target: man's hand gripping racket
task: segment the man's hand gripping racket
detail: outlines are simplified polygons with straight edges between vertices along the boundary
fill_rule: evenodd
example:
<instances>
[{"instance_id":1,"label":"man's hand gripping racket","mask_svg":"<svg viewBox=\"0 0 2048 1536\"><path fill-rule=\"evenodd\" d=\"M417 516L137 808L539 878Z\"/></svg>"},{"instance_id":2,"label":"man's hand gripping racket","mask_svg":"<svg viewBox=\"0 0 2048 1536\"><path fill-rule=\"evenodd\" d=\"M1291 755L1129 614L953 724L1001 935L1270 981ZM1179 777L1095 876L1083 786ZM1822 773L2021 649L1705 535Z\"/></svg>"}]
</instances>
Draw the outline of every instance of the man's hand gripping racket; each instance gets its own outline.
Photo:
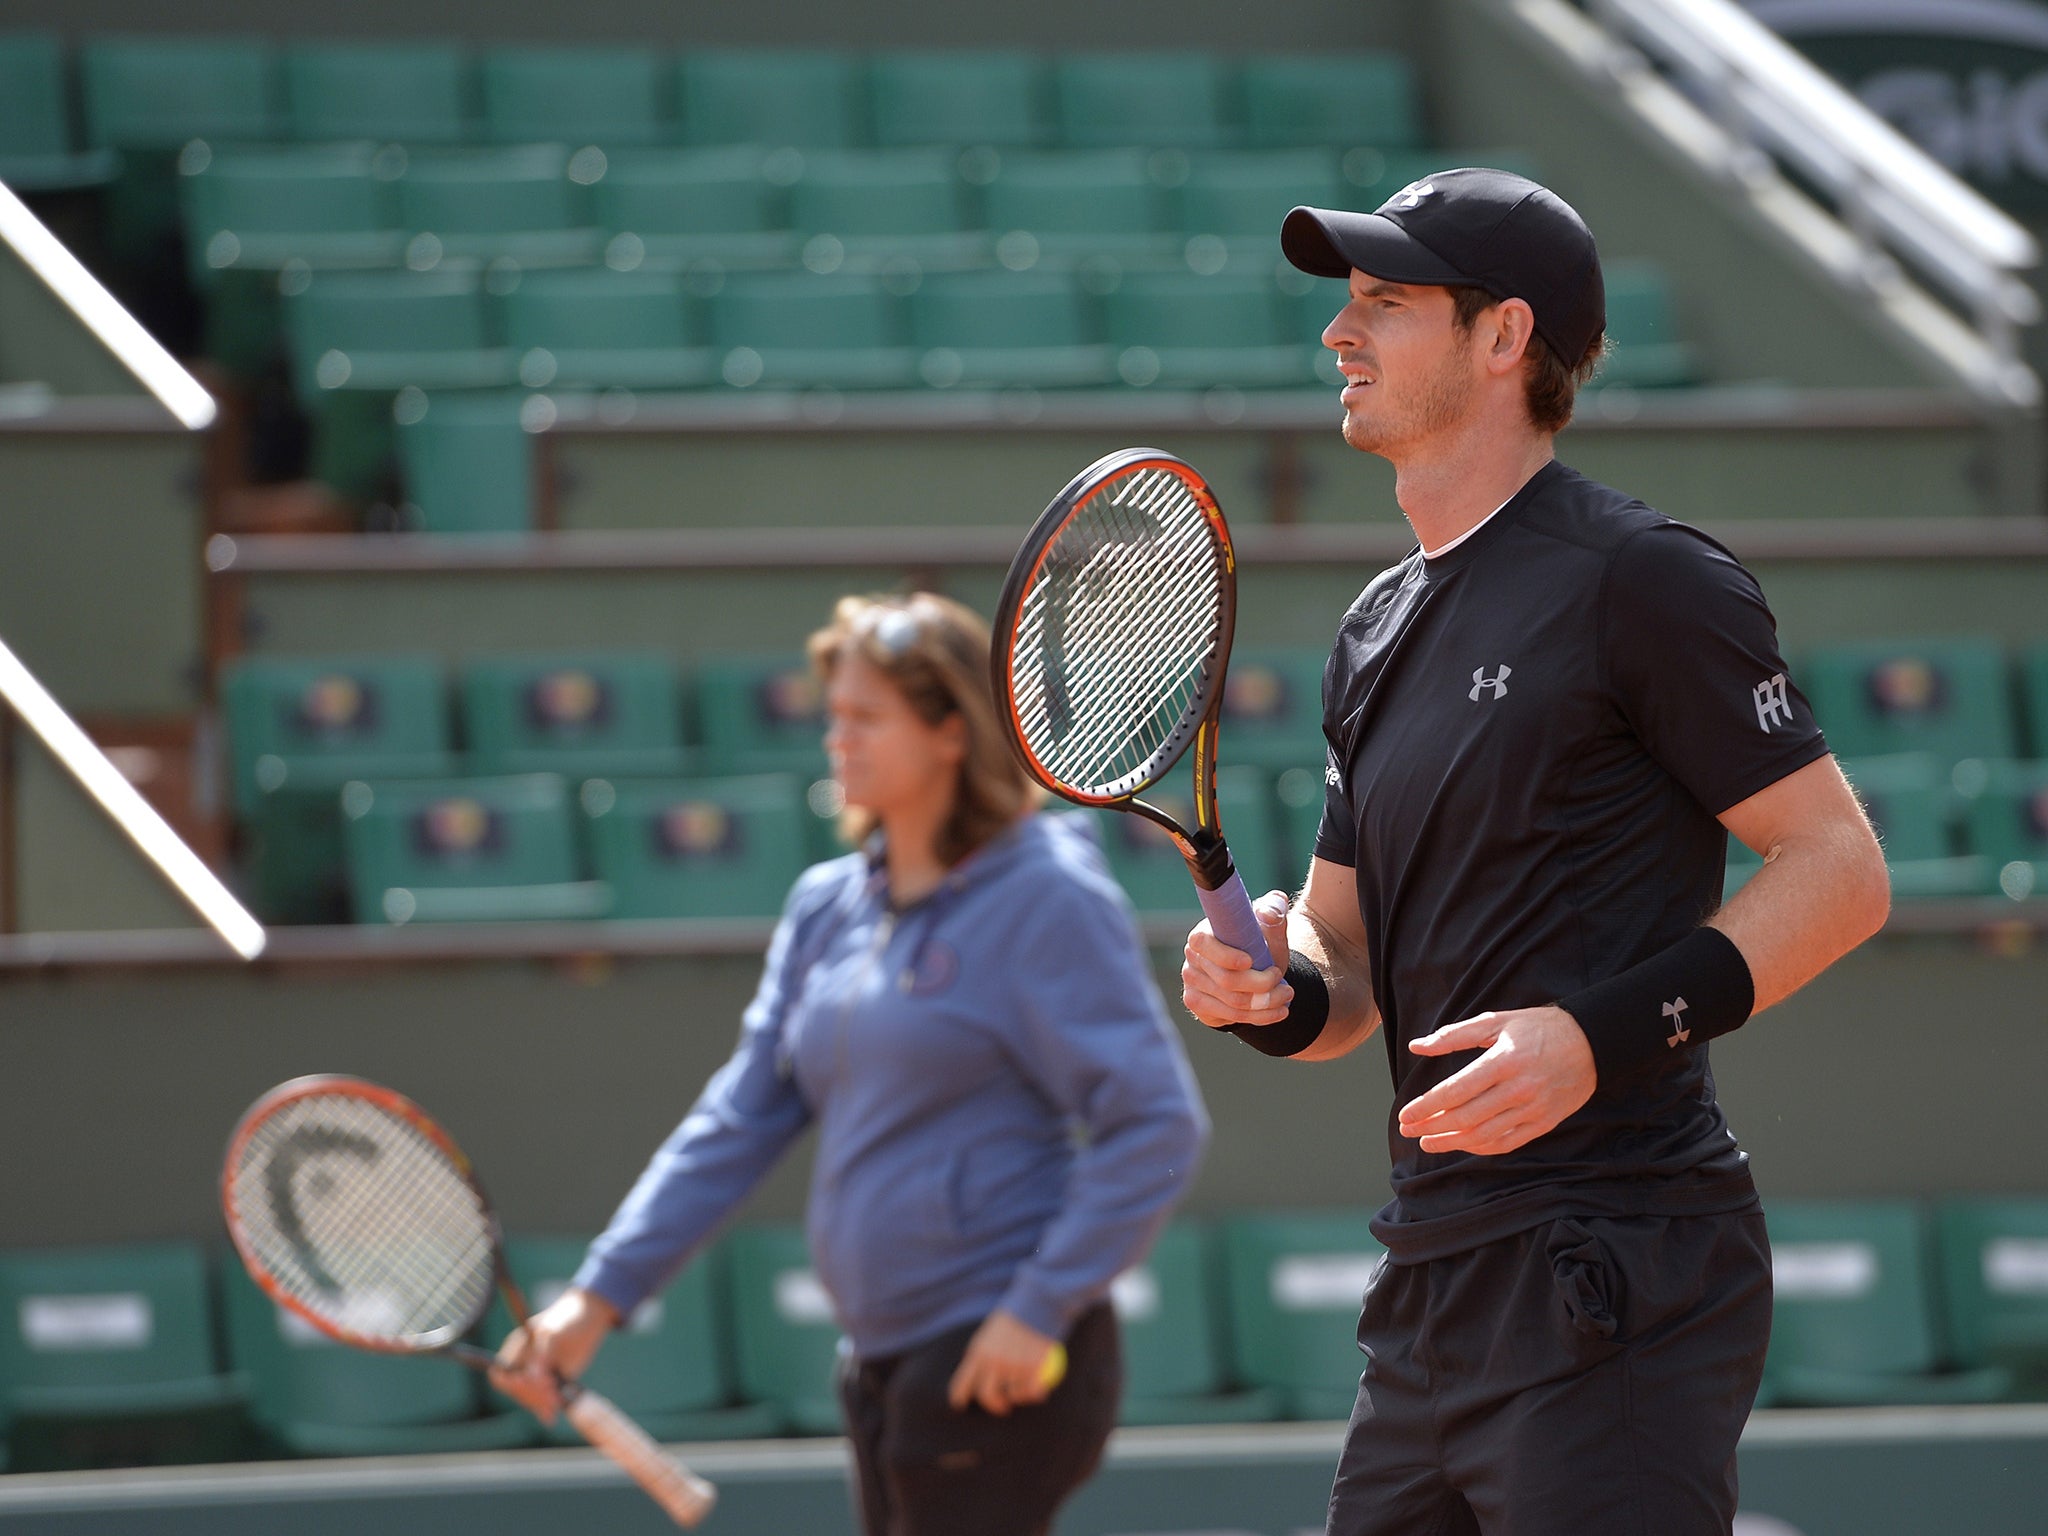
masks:
<instances>
[{"instance_id":1,"label":"man's hand gripping racket","mask_svg":"<svg viewBox=\"0 0 2048 1536\"><path fill-rule=\"evenodd\" d=\"M1205 914L1217 938L1251 956L1255 970L1271 966L1271 955L1219 826L1214 778L1224 679L1234 627L1235 561L1229 533L1212 491L1189 464L1158 449L1130 448L1106 455L1079 474L1041 514L1009 569L995 617L992 674L1001 717L1026 769L1038 783L1071 802L1139 814L1166 830L1188 863ZM1192 747L1194 828L1136 797L1158 783Z\"/></svg>"},{"instance_id":2,"label":"man's hand gripping racket","mask_svg":"<svg viewBox=\"0 0 2048 1536\"><path fill-rule=\"evenodd\" d=\"M324 1075L294 1079L268 1092L247 1111L231 1138L222 1182L223 1206L229 1233L250 1275L275 1301L341 1343L386 1354L442 1352L478 1370L489 1371L493 1355L462 1340L485 1313L494 1291L502 1295L517 1325L528 1321L524 1299L505 1266L497 1218L465 1156L442 1128L406 1097L358 1078ZM647 1433L602 1396L565 1380L560 1392L565 1414L587 1441L613 1459L681 1526L696 1526L712 1509L716 1489L670 1458Z\"/></svg>"}]
</instances>

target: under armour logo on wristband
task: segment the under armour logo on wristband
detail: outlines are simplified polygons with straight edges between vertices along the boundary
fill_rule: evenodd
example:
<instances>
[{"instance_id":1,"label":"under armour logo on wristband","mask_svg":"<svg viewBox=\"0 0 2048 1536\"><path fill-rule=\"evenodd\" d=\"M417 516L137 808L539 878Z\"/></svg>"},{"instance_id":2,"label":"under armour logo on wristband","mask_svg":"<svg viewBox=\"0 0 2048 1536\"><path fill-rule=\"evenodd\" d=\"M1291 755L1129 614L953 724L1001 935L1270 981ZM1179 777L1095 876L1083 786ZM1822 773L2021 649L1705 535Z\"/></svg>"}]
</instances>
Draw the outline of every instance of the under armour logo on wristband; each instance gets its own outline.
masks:
<instances>
[{"instance_id":1,"label":"under armour logo on wristband","mask_svg":"<svg viewBox=\"0 0 2048 1536\"><path fill-rule=\"evenodd\" d=\"M1675 1031L1667 1038L1667 1046L1674 1048L1689 1039L1690 1031L1682 1022L1682 1016L1689 1006L1682 996L1673 1001L1664 1003L1661 1010L1662 1014L1672 1022Z\"/></svg>"},{"instance_id":2,"label":"under armour logo on wristband","mask_svg":"<svg viewBox=\"0 0 2048 1536\"><path fill-rule=\"evenodd\" d=\"M1512 675L1512 668L1502 663L1493 679L1486 678L1484 667L1475 669L1473 676L1474 685L1468 695L1471 701L1478 703L1482 689L1492 689L1491 698L1497 701L1505 695L1507 679Z\"/></svg>"}]
</instances>

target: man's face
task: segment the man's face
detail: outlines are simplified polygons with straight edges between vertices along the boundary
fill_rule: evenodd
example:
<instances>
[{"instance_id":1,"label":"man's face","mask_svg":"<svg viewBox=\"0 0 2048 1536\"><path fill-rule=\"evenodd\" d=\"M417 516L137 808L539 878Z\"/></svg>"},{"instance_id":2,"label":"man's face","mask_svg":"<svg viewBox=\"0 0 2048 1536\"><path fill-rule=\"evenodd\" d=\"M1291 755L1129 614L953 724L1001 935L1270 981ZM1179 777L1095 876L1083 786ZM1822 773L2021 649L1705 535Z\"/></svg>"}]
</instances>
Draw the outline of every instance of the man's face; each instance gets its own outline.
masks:
<instances>
[{"instance_id":1,"label":"man's face","mask_svg":"<svg viewBox=\"0 0 2048 1536\"><path fill-rule=\"evenodd\" d=\"M1470 408L1479 371L1477 333L1457 326L1452 291L1445 287L1407 285L1380 280L1354 269L1351 274L1349 300L1323 332L1322 343L1336 351L1345 383L1343 437L1354 448L1394 459L1461 420Z\"/></svg>"}]
</instances>

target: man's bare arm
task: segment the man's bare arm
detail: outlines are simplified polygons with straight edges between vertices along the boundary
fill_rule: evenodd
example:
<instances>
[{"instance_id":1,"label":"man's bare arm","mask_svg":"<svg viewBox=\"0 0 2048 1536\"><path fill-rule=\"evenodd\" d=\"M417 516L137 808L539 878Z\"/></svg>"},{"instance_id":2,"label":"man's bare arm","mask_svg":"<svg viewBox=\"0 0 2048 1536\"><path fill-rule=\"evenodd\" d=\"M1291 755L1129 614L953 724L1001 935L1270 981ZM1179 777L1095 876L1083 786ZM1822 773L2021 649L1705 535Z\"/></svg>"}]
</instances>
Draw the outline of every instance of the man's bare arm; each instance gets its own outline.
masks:
<instances>
[{"instance_id":1,"label":"man's bare arm","mask_svg":"<svg viewBox=\"0 0 2048 1536\"><path fill-rule=\"evenodd\" d=\"M1330 996L1328 1020L1314 1044L1290 1059L1320 1062L1341 1057L1371 1036L1381 1019L1372 995L1365 931L1357 904L1355 874L1351 868L1315 858L1301 894L1290 904L1280 891L1261 897L1254 906L1275 961L1269 970L1252 970L1249 956L1215 938L1205 921L1189 933L1182 970L1184 1003L1198 1020L1215 1029L1238 1023L1273 1024L1285 1018L1294 995L1283 975L1291 953L1298 952L1314 963L1327 979Z\"/></svg>"},{"instance_id":2,"label":"man's bare arm","mask_svg":"<svg viewBox=\"0 0 2048 1536\"><path fill-rule=\"evenodd\" d=\"M1882 928L1889 911L1890 885L1882 851L1860 806L1832 756L1803 767L1725 812L1719 818L1730 833L1765 859L1764 867L1709 921L1738 947L1750 970L1759 1012L1793 993Z\"/></svg>"},{"instance_id":3,"label":"man's bare arm","mask_svg":"<svg viewBox=\"0 0 2048 1536\"><path fill-rule=\"evenodd\" d=\"M1766 858L1766 866L1709 922L1736 945L1751 973L1755 1013L1787 996L1879 929L1889 909L1889 884L1880 847L1833 759L1827 758L1796 771L1724 813L1720 819L1733 834ZM1409 1045L1416 1054L1439 1055L1481 1047L1483 1056L1401 1108L1400 1128L1429 1152L1464 1150L1487 1155L1510 1151L1547 1132L1591 1097L1596 1081L1592 1050L1576 1018L1555 1005L1479 1015L1447 1026Z\"/></svg>"}]
</instances>

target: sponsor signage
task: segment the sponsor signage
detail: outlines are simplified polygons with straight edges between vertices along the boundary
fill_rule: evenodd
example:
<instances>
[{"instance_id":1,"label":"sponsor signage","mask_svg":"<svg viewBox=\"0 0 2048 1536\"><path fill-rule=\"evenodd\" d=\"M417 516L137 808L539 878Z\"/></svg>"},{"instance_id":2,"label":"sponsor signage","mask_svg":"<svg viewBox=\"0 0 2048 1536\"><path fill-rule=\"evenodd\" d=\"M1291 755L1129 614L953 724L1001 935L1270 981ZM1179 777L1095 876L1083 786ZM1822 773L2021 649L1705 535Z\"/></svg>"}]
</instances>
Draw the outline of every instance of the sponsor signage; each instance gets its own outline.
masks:
<instances>
[{"instance_id":1,"label":"sponsor signage","mask_svg":"<svg viewBox=\"0 0 2048 1536\"><path fill-rule=\"evenodd\" d=\"M2016 214L2048 214L2048 5L2029 0L1745 0L1755 17L1787 39L1941 164Z\"/></svg>"}]
</instances>

